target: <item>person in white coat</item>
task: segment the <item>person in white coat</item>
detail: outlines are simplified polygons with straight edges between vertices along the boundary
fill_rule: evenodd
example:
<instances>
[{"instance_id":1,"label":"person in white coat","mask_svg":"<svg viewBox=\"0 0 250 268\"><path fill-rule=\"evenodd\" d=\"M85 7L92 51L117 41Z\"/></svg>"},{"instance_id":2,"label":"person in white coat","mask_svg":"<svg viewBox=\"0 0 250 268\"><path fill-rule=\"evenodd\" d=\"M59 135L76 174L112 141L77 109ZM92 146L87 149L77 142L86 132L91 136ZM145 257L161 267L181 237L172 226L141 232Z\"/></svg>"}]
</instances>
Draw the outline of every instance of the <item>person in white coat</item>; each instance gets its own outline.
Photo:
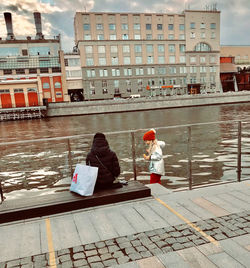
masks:
<instances>
[{"instance_id":1,"label":"person in white coat","mask_svg":"<svg viewBox=\"0 0 250 268\"><path fill-rule=\"evenodd\" d=\"M146 148L147 154L143 155L144 159L150 161L149 165L150 179L150 184L155 183L160 183L161 185L161 176L165 174L164 163L162 151L162 149L165 145L165 141L158 141L155 136L156 132L154 129L150 130L144 134L143 139L148 146L147 150Z\"/></svg>"}]
</instances>

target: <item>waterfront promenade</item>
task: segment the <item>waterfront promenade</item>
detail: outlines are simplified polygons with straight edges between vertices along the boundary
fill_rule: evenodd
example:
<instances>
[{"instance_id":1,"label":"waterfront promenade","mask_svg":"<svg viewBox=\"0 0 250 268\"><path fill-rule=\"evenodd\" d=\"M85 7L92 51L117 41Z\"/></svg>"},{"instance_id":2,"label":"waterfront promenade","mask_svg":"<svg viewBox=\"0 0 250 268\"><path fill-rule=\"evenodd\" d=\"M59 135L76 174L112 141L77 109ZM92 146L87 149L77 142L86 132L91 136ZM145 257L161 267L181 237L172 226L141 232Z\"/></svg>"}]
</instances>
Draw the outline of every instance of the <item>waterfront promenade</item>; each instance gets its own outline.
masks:
<instances>
[{"instance_id":1,"label":"waterfront promenade","mask_svg":"<svg viewBox=\"0 0 250 268\"><path fill-rule=\"evenodd\" d=\"M57 215L2 224L0 226L0 268L19 267L112 267L127 268L152 267L156 268L173 267L249 267L250 263L250 180L241 182L229 183L195 189L190 191L171 191L158 184L150 185L152 196L136 200L74 211Z\"/></svg>"}]
</instances>

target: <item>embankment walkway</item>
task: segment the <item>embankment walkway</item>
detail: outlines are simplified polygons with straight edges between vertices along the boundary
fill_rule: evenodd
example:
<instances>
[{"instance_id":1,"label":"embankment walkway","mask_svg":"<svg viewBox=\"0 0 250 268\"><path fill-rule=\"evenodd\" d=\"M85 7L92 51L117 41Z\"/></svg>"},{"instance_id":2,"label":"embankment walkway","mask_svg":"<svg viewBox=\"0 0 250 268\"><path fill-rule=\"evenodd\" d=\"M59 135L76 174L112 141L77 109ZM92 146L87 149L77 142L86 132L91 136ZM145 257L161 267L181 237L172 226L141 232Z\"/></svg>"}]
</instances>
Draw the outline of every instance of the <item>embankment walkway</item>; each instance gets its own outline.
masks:
<instances>
[{"instance_id":1,"label":"embankment walkway","mask_svg":"<svg viewBox=\"0 0 250 268\"><path fill-rule=\"evenodd\" d=\"M114 204L79 210L43 218L0 224L0 268L19 267L111 267L127 268L152 267L157 268L170 267L249 267L250 263L250 181L244 181L201 188L188 191L173 192L157 184L147 186L151 188L152 197Z\"/></svg>"}]
</instances>

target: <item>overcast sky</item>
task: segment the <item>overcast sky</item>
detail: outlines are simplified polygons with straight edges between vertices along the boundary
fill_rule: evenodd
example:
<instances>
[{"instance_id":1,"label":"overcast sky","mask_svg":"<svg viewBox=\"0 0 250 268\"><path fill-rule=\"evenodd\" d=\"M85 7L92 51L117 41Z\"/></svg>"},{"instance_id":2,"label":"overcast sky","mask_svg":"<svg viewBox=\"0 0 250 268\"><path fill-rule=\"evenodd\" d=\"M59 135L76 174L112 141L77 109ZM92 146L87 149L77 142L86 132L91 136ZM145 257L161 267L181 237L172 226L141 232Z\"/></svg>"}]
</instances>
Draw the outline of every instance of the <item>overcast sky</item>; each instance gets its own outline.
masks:
<instances>
[{"instance_id":1,"label":"overcast sky","mask_svg":"<svg viewBox=\"0 0 250 268\"><path fill-rule=\"evenodd\" d=\"M213 0L2 0L0 4L0 37L6 39L6 29L3 12L11 12L12 14L14 33L17 39L22 38L29 35L34 37L36 32L34 23L33 12L37 11L42 13L42 30L46 38L52 37L60 33L62 40L62 48L67 52L71 51L74 45L74 34L73 23L75 12L85 11L90 12L154 12L181 13L185 8L203 10L208 6L217 3L217 9L221 11L221 45L250 45L250 0L218 0L217 2Z\"/></svg>"}]
</instances>

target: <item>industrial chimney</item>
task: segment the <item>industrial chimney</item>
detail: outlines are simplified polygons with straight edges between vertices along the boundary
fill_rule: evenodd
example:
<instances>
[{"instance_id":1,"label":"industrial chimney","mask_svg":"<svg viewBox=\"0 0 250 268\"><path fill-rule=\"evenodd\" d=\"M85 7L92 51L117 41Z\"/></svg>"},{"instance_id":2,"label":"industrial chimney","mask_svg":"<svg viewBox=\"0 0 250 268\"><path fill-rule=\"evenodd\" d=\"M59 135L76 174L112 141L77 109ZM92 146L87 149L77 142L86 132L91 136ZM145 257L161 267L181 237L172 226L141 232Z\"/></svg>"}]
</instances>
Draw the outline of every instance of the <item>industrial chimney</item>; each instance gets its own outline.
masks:
<instances>
[{"instance_id":1,"label":"industrial chimney","mask_svg":"<svg viewBox=\"0 0 250 268\"><path fill-rule=\"evenodd\" d=\"M4 15L6 25L7 31L7 38L5 39L10 40L14 40L13 28L12 23L12 17L11 13L7 12L5 12Z\"/></svg>"},{"instance_id":2,"label":"industrial chimney","mask_svg":"<svg viewBox=\"0 0 250 268\"><path fill-rule=\"evenodd\" d=\"M36 29L36 35L35 39L44 39L44 37L42 33L41 15L39 12L34 12L34 17Z\"/></svg>"}]
</instances>

